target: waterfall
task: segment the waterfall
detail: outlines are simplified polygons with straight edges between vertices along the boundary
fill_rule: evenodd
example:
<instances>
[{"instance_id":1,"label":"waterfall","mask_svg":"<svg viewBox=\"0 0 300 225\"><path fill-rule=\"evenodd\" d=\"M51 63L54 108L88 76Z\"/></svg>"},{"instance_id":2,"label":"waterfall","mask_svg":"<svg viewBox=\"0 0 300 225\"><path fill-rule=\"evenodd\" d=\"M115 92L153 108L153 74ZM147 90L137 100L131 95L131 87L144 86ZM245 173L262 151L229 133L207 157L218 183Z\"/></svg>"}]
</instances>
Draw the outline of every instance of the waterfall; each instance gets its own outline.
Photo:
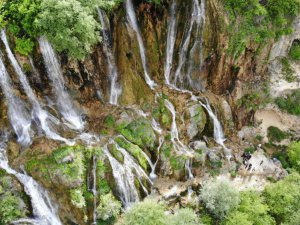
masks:
<instances>
[{"instance_id":1,"label":"waterfall","mask_svg":"<svg viewBox=\"0 0 300 225\"><path fill-rule=\"evenodd\" d=\"M6 154L6 148L5 141L0 142L0 168L4 170L9 174L13 175L23 184L26 194L30 197L33 210L33 214L35 218L36 224L43 225L62 225L62 224L57 214L57 212L50 199L46 191L35 181L29 175L19 173L11 168L8 164L8 160ZM0 138L3 139L3 137Z\"/></svg>"},{"instance_id":2,"label":"waterfall","mask_svg":"<svg viewBox=\"0 0 300 225\"><path fill-rule=\"evenodd\" d=\"M97 179L96 173L97 165L97 158L94 154L93 159L93 165L92 172L93 180L93 184L92 191L94 199L93 200L93 205L94 203L93 208L94 206L93 211L93 225L97 225L97 181L96 183Z\"/></svg>"},{"instance_id":3,"label":"waterfall","mask_svg":"<svg viewBox=\"0 0 300 225\"><path fill-rule=\"evenodd\" d=\"M98 9L98 13L102 27L103 37L103 49L107 59L108 63L108 68L110 83L110 94L109 103L115 105L119 104L118 103L118 99L120 95L122 92L122 90L120 86L117 81L118 79L118 73L116 65L115 58L112 51L110 43L110 33L111 35L110 27L107 21L107 17L104 11L100 9Z\"/></svg>"},{"instance_id":4,"label":"waterfall","mask_svg":"<svg viewBox=\"0 0 300 225\"><path fill-rule=\"evenodd\" d=\"M175 72L174 79L174 85L177 86L180 84L182 86L184 82L182 75L182 70L188 60L190 65L189 67L188 72L186 79L188 80L190 86L193 87L195 86L194 82L192 81L191 76L192 70L194 66L193 60L194 54L198 45L200 49L200 62L202 59L202 36L201 27L205 20L205 4L203 0L201 1L201 5L199 4L199 0L193 0L193 8L190 23L186 33L183 36L179 52L179 59L178 66ZM192 35L192 32L196 23L196 32L195 41L192 48L191 49L189 57L188 58L188 53Z\"/></svg>"},{"instance_id":5,"label":"waterfall","mask_svg":"<svg viewBox=\"0 0 300 225\"><path fill-rule=\"evenodd\" d=\"M31 141L30 131L31 121L30 117L25 107L23 102L13 93L12 82L8 74L1 56L1 51L0 53L0 84L7 101L8 105L8 116L11 124L18 138L18 142L25 146L26 146L30 145Z\"/></svg>"},{"instance_id":6,"label":"waterfall","mask_svg":"<svg viewBox=\"0 0 300 225\"><path fill-rule=\"evenodd\" d=\"M208 101L209 100L206 100L206 104L204 104L199 101L199 102L206 110L213 121L214 127L214 138L217 144L221 145L223 148L226 156L229 160L232 157L231 152L225 145L224 143L226 139L225 138L222 126L216 115L214 113Z\"/></svg>"},{"instance_id":7,"label":"waterfall","mask_svg":"<svg viewBox=\"0 0 300 225\"><path fill-rule=\"evenodd\" d=\"M136 15L134 9L132 2L132 0L127 0L125 1L127 16L128 20L133 30L135 31L139 47L141 60L144 70L145 80L148 85L151 89L154 89L157 84L152 80L151 79L149 74L147 65L146 52L142 37L137 21Z\"/></svg>"},{"instance_id":8,"label":"waterfall","mask_svg":"<svg viewBox=\"0 0 300 225\"><path fill-rule=\"evenodd\" d=\"M56 102L60 112L65 120L67 125L72 129L80 130L83 129L83 123L81 117L78 112L74 109L74 105L73 105L69 96L65 89L63 76L60 67L57 57L52 47L45 37L42 37L38 39L40 47L41 52L43 56L47 70L48 75L52 83L53 90L56 95Z\"/></svg>"},{"instance_id":9,"label":"waterfall","mask_svg":"<svg viewBox=\"0 0 300 225\"><path fill-rule=\"evenodd\" d=\"M176 39L177 28L176 13L176 0L173 0L172 3L170 10L170 13L168 25L167 42L166 52L166 56L165 69L164 71L165 81L168 86L170 83L170 75L172 67L173 61L174 50Z\"/></svg>"},{"instance_id":10,"label":"waterfall","mask_svg":"<svg viewBox=\"0 0 300 225\"><path fill-rule=\"evenodd\" d=\"M146 179L150 184L152 184L151 180L145 172L136 161L125 149L121 148L118 144L113 141L111 141L116 147L119 152L123 154L124 158L123 165L113 157L108 150L107 145L104 147L104 151L111 165L119 196L122 202L125 207L129 207L131 203L139 201L139 195L135 185L135 178L138 180L145 193L148 194L147 188L144 185L142 179Z\"/></svg>"},{"instance_id":11,"label":"waterfall","mask_svg":"<svg viewBox=\"0 0 300 225\"><path fill-rule=\"evenodd\" d=\"M176 112L175 108L171 102L169 100L165 99L165 105L171 113L172 115L171 135L171 140L174 146L179 153L183 154L187 154L188 156L192 156L192 154L187 146L186 146L181 142L179 138L179 134L176 122Z\"/></svg>"},{"instance_id":12,"label":"waterfall","mask_svg":"<svg viewBox=\"0 0 300 225\"><path fill-rule=\"evenodd\" d=\"M51 130L48 123L49 117L47 112L42 109L32 89L29 84L26 76L22 70L16 59L13 54L9 46L6 35L5 30L2 30L1 34L1 38L5 46L7 54L12 65L15 71L18 76L22 86L32 106L32 117L35 122L39 125L44 132L47 137L55 140L62 141L68 144L72 144L72 143L57 134Z\"/></svg>"}]
</instances>

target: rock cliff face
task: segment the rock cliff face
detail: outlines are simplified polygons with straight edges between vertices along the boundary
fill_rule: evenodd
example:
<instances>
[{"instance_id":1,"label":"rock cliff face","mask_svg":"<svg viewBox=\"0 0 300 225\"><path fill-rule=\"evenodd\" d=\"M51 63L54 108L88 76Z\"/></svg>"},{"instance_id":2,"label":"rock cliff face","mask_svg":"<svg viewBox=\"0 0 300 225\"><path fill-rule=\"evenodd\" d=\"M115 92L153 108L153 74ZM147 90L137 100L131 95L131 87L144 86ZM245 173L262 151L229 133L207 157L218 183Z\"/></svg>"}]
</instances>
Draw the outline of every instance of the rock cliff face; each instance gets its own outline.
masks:
<instances>
[{"instance_id":1,"label":"rock cliff face","mask_svg":"<svg viewBox=\"0 0 300 225\"><path fill-rule=\"evenodd\" d=\"M100 196L110 196L111 192L126 204L125 200L121 199L120 188L109 156L114 158L115 167L129 159L138 164L134 176L140 168L150 174L154 167L149 161L159 163L155 165L156 174L163 180L169 178L177 182L185 181L192 174L201 176L209 171L219 171L223 163L228 170L237 166L233 161L231 166L226 160L221 148L216 147L212 137L216 134L215 122L206 107L191 98L187 91L181 92L165 85L165 73L169 19L170 12L173 1L167 1L161 5L155 5L135 0L134 7L146 51L147 65L151 78L159 85L154 92L145 82L143 65L141 60L139 44L134 31L127 21L125 8L121 6L112 13L108 14L111 32L110 46L114 55L119 76L118 81L122 87L122 93L119 99L119 107L108 104L110 89L109 68L103 44L99 44L85 60L80 62L69 60L64 53L59 55L66 88L76 103L82 110L82 115L86 121L86 127L78 144L74 147L63 147L59 144L45 138L36 138L30 148L24 149L12 142L8 146L8 154L12 167L18 170L23 164L28 174L49 190L52 197L58 205L61 218L64 224L92 224L95 206L100 204ZM247 42L246 52L236 58L229 54L227 50L231 38L226 29L229 22L221 0L206 0L201 26L191 26L192 18L198 16L193 14L193 1L176 0L176 21L177 33L174 43L174 54L170 75L173 80L181 61L181 56L185 54L186 61L180 70L185 77L189 73L191 80L181 85L185 89L193 90L204 103L207 99L220 120L226 135L234 143L236 130L247 124L254 114L254 109L249 110L246 104L253 104L251 94L268 79L268 59L282 54L299 35L289 38L283 38L271 54L272 43L262 46ZM38 98L53 115L59 117L59 113L51 103L52 89L40 51L37 46L31 60L27 57L17 56ZM144 197L152 181L145 175L126 181L137 189L137 193L130 193L132 198ZM2 93L0 97L0 124L4 127L8 126L7 107ZM23 90L7 58L3 56L8 69L18 90ZM235 161L240 162L239 151L243 148L229 143ZM58 130L67 138L76 138L78 134L63 127ZM104 137L99 143L94 144L96 138L88 136L87 132ZM92 182L94 170L98 178L96 185ZM26 100L25 92L18 91L17 95ZM184 152L187 148L193 150L194 154L190 156ZM98 191L99 196L93 193L93 184ZM184 49L184 43L188 38L190 44ZM131 157L119 151L120 148L129 153ZM22 200L20 208L28 208ZM97 156L96 170L93 160ZM222 145L225 140L219 140L218 144ZM184 187L182 193L186 192L186 186L181 183ZM1 52L5 47L0 43ZM0 196L1 192L1 173L0 175ZM159 122L159 127L152 122Z\"/></svg>"}]
</instances>

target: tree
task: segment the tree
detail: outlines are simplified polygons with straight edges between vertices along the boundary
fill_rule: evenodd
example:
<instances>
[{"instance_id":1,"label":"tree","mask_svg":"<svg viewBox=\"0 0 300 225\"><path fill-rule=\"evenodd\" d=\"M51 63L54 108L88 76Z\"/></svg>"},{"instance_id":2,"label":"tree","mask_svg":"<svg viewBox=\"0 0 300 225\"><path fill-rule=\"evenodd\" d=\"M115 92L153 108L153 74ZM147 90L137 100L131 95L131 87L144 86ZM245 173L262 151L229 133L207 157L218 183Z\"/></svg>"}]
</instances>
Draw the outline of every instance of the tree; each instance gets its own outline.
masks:
<instances>
[{"instance_id":1,"label":"tree","mask_svg":"<svg viewBox=\"0 0 300 225\"><path fill-rule=\"evenodd\" d=\"M237 190L233 187L226 181L211 180L205 184L204 184L200 195L200 199L202 200L206 207L216 218L221 219L225 217L228 212L238 206L240 200L239 199L239 194Z\"/></svg>"},{"instance_id":2,"label":"tree","mask_svg":"<svg viewBox=\"0 0 300 225\"><path fill-rule=\"evenodd\" d=\"M199 219L198 217L193 210L189 209L180 209L175 215L171 215L169 219L169 225L200 225Z\"/></svg>"},{"instance_id":3,"label":"tree","mask_svg":"<svg viewBox=\"0 0 300 225\"><path fill-rule=\"evenodd\" d=\"M87 53L90 53L93 45L97 43L100 39L98 31L99 27L97 22L89 12L77 0L43 0L41 4L41 11L36 22L41 31L41 33L46 35L57 51L61 52L66 51L71 58L78 59L83 59Z\"/></svg>"},{"instance_id":4,"label":"tree","mask_svg":"<svg viewBox=\"0 0 300 225\"><path fill-rule=\"evenodd\" d=\"M264 225L275 225L275 220L268 214L269 210L269 208L264 201L263 197L260 196L260 194L254 191L246 191L241 193L240 197L241 201L239 205L236 209L229 213L226 219L225 224L226 225L240 224L259 225L263 224ZM238 223L234 223L238 221L240 221ZM243 220L246 222L240 222L243 221Z\"/></svg>"},{"instance_id":5,"label":"tree","mask_svg":"<svg viewBox=\"0 0 300 225\"><path fill-rule=\"evenodd\" d=\"M300 172L300 142L294 142L290 144L287 149L287 153L292 166L294 168Z\"/></svg>"},{"instance_id":6,"label":"tree","mask_svg":"<svg viewBox=\"0 0 300 225\"><path fill-rule=\"evenodd\" d=\"M276 183L271 184L265 188L264 193L265 198L266 202L270 209L270 214L274 216L278 223L285 222L300 208L300 174L293 172L284 179Z\"/></svg>"},{"instance_id":7,"label":"tree","mask_svg":"<svg viewBox=\"0 0 300 225\"><path fill-rule=\"evenodd\" d=\"M167 217L164 212L165 208L164 204L159 204L152 200L145 200L145 201L135 204L125 213L124 217L124 221L120 221L118 225L168 225Z\"/></svg>"}]
</instances>

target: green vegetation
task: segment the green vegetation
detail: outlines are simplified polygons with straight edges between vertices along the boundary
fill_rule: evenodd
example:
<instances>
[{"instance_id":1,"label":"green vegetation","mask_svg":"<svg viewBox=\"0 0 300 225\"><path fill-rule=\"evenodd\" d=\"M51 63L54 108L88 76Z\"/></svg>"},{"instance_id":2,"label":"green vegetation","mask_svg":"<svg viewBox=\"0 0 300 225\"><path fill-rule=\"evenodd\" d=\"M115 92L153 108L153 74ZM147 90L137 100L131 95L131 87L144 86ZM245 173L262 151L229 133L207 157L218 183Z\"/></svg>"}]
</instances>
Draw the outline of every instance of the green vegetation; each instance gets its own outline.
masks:
<instances>
[{"instance_id":1,"label":"green vegetation","mask_svg":"<svg viewBox=\"0 0 300 225\"><path fill-rule=\"evenodd\" d=\"M300 172L300 142L294 142L290 144L287 149L287 154L289 158L289 161L292 167L293 168Z\"/></svg>"},{"instance_id":2,"label":"green vegetation","mask_svg":"<svg viewBox=\"0 0 300 225\"><path fill-rule=\"evenodd\" d=\"M138 203L134 205L125 213L124 218L117 223L119 225L142 225L140 224L147 225L201 225L198 216L190 209L180 209L173 215L166 215L165 210L166 206L162 203L158 203L152 200L145 200L145 201Z\"/></svg>"},{"instance_id":3,"label":"green vegetation","mask_svg":"<svg viewBox=\"0 0 300 225\"><path fill-rule=\"evenodd\" d=\"M291 32L290 26L292 19L296 16L300 9L300 2L297 0L269 0L265 1L253 0L223 0L226 10L228 11L231 22L228 30L231 37L228 51L235 57L237 57L245 51L246 47L249 42L259 45L265 44L269 38L277 38L283 34L287 34Z\"/></svg>"},{"instance_id":4,"label":"green vegetation","mask_svg":"<svg viewBox=\"0 0 300 225\"><path fill-rule=\"evenodd\" d=\"M223 181L215 180L211 180L203 185L200 196L201 201L203 202L206 208L215 218L219 219L223 219L227 214L231 210L238 206L239 202L240 202L239 195L238 191L227 182Z\"/></svg>"},{"instance_id":5,"label":"green vegetation","mask_svg":"<svg viewBox=\"0 0 300 225\"><path fill-rule=\"evenodd\" d=\"M71 201L74 206L78 208L84 208L86 205L85 198L84 198L82 190L78 188L79 189L74 189L70 190L70 195Z\"/></svg>"},{"instance_id":6,"label":"green vegetation","mask_svg":"<svg viewBox=\"0 0 300 225\"><path fill-rule=\"evenodd\" d=\"M115 220L118 215L120 214L121 208L122 206L120 202L116 200L112 193L108 193L108 194L100 196L100 203L97 208L97 218L102 221Z\"/></svg>"},{"instance_id":7,"label":"green vegetation","mask_svg":"<svg viewBox=\"0 0 300 225\"><path fill-rule=\"evenodd\" d=\"M266 202L269 207L271 216L274 216L278 224L282 222L287 222L294 213L299 209L300 205L300 174L296 173L292 173L284 179L275 183L273 183L266 187L264 194Z\"/></svg>"},{"instance_id":8,"label":"green vegetation","mask_svg":"<svg viewBox=\"0 0 300 225\"><path fill-rule=\"evenodd\" d=\"M290 49L289 53L289 57L294 60L299 61L300 59L300 43L297 41L296 43L295 41Z\"/></svg>"},{"instance_id":9,"label":"green vegetation","mask_svg":"<svg viewBox=\"0 0 300 225\"><path fill-rule=\"evenodd\" d=\"M121 1L119 0L93 0L91 1L79 0L5 0L0 2L0 27L7 27L8 32L15 38L15 50L24 55L27 55L32 52L36 37L44 35L48 38L58 52L67 52L70 57L76 59L83 59L85 55L91 52L92 48L100 39L100 25L97 21L95 10L99 7L109 10Z\"/></svg>"},{"instance_id":10,"label":"green vegetation","mask_svg":"<svg viewBox=\"0 0 300 225\"><path fill-rule=\"evenodd\" d=\"M139 119L133 121L126 126L118 126L117 131L121 134L127 139L131 142L141 147L142 148L146 148L152 150L154 150L155 145L156 141L156 136L154 131L149 121L148 121L144 119Z\"/></svg>"},{"instance_id":11,"label":"green vegetation","mask_svg":"<svg viewBox=\"0 0 300 225\"><path fill-rule=\"evenodd\" d=\"M279 97L275 99L275 102L278 106L281 109L288 112L289 113L295 115L300 116L300 89L296 89L298 90L293 90L291 94L287 94L287 95L283 97Z\"/></svg>"},{"instance_id":12,"label":"green vegetation","mask_svg":"<svg viewBox=\"0 0 300 225\"><path fill-rule=\"evenodd\" d=\"M245 191L247 192L242 192L240 195L240 203L238 207L229 213L224 224L227 225L245 224L254 225L275 225L275 221L274 220L268 213L269 212L269 208L264 201L264 200L260 195L259 193L252 191Z\"/></svg>"},{"instance_id":13,"label":"green vegetation","mask_svg":"<svg viewBox=\"0 0 300 225\"><path fill-rule=\"evenodd\" d=\"M285 139L289 137L289 134L286 132L281 131L279 128L273 126L269 126L271 127L268 127L267 134L268 137L270 142L280 142Z\"/></svg>"},{"instance_id":14,"label":"green vegetation","mask_svg":"<svg viewBox=\"0 0 300 225\"><path fill-rule=\"evenodd\" d=\"M25 216L24 212L19 208L19 200L14 196L11 193L7 192L9 193L5 193L3 197L2 195L0 198L0 225L4 225L9 224L14 220Z\"/></svg>"},{"instance_id":15,"label":"green vegetation","mask_svg":"<svg viewBox=\"0 0 300 225\"><path fill-rule=\"evenodd\" d=\"M284 76L284 79L289 82L294 82L296 78L296 76L294 74L295 72L291 66L288 58L286 57L285 57L281 59L282 68L282 72Z\"/></svg>"}]
</instances>

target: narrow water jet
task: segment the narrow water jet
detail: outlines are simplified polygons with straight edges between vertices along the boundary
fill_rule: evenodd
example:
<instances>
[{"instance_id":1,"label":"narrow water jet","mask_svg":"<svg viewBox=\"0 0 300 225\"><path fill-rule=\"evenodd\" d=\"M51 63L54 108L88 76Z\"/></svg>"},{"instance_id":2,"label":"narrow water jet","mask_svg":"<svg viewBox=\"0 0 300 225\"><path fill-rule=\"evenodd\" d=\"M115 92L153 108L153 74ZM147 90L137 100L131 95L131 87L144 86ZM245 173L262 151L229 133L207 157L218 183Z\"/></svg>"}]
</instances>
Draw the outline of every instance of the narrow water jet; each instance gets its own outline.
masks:
<instances>
[{"instance_id":1,"label":"narrow water jet","mask_svg":"<svg viewBox=\"0 0 300 225\"><path fill-rule=\"evenodd\" d=\"M149 87L153 90L154 90L157 85L151 78L148 69L146 56L146 52L142 37L137 21L136 15L133 5L132 0L126 0L125 2L127 17L130 24L133 30L135 31L139 47L140 53L140 55L144 71L145 80Z\"/></svg>"},{"instance_id":2,"label":"narrow water jet","mask_svg":"<svg viewBox=\"0 0 300 225\"><path fill-rule=\"evenodd\" d=\"M63 117L66 121L66 124L69 128L77 130L82 130L84 126L83 122L79 113L76 111L74 106L69 95L65 89L65 84L58 60L56 55L52 47L45 37L40 37L38 40L40 47L41 52L43 56L48 75L52 83L53 90L56 96L56 103L59 110Z\"/></svg>"},{"instance_id":3,"label":"narrow water jet","mask_svg":"<svg viewBox=\"0 0 300 225\"><path fill-rule=\"evenodd\" d=\"M10 48L8 42L6 35L5 30L1 30L1 39L3 42L5 46L8 57L21 83L22 87L26 94L32 106L32 118L36 123L44 132L47 137L51 139L61 141L66 143L70 145L74 144L56 133L50 128L49 123L50 118L49 115L45 110L43 110L30 85L25 74L17 61Z\"/></svg>"},{"instance_id":4,"label":"narrow water jet","mask_svg":"<svg viewBox=\"0 0 300 225\"><path fill-rule=\"evenodd\" d=\"M18 140L17 140L21 145L25 146L29 146L31 143L31 121L30 116L24 104L14 93L13 87L12 86L12 82L8 74L6 69L1 55L2 54L0 51L0 84L8 104L8 112L7 114L14 131L17 136Z\"/></svg>"},{"instance_id":5,"label":"narrow water jet","mask_svg":"<svg viewBox=\"0 0 300 225\"><path fill-rule=\"evenodd\" d=\"M125 149L121 148L118 144L111 140L110 143L115 145L118 151L123 154L124 158L124 163L122 164L114 158L108 150L107 145L104 148L104 152L108 159L111 165L119 197L126 209L128 207L133 203L138 202L140 199L137 189L135 185L135 178L138 180L146 195L148 195L148 192L141 179L145 179L148 183L152 184L151 180L143 169L137 164L135 160Z\"/></svg>"},{"instance_id":6,"label":"narrow water jet","mask_svg":"<svg viewBox=\"0 0 300 225\"><path fill-rule=\"evenodd\" d=\"M59 218L56 209L52 203L48 194L33 178L25 174L19 173L11 168L8 163L8 159L6 154L6 150L5 137L1 137L2 141L0 143L0 168L4 170L8 173L16 177L24 187L26 194L30 197L31 201L31 205L33 209L34 220L32 221L37 221L37 224L42 225L63 225Z\"/></svg>"},{"instance_id":7,"label":"narrow water jet","mask_svg":"<svg viewBox=\"0 0 300 225\"><path fill-rule=\"evenodd\" d=\"M108 63L108 68L110 83L110 92L109 103L115 105L119 104L118 103L118 99L122 92L122 88L121 87L118 83L118 73L114 55L112 51L111 45L110 42L111 42L110 38L111 34L110 27L107 16L104 11L98 8L98 13L100 21L102 26L103 42L103 49L107 59Z\"/></svg>"},{"instance_id":8,"label":"narrow water jet","mask_svg":"<svg viewBox=\"0 0 300 225\"><path fill-rule=\"evenodd\" d=\"M203 108L204 107L213 121L214 127L214 138L217 144L221 145L223 147L225 155L229 161L232 156L231 151L231 150L226 147L224 143L226 139L224 135L223 129L221 124L217 117L214 113L207 99L206 100L206 104L203 104L203 103L199 101L199 102Z\"/></svg>"},{"instance_id":9,"label":"narrow water jet","mask_svg":"<svg viewBox=\"0 0 300 225\"><path fill-rule=\"evenodd\" d=\"M92 189L93 197L94 198L93 201L93 225L97 225L97 177L96 173L97 169L97 158L94 154L93 159L92 175L93 177L93 185Z\"/></svg>"},{"instance_id":10,"label":"narrow water jet","mask_svg":"<svg viewBox=\"0 0 300 225\"><path fill-rule=\"evenodd\" d=\"M167 42L166 53L166 58L165 67L164 71L165 81L167 85L170 85L170 75L172 67L173 61L174 51L176 39L177 31L176 9L176 0L172 0L171 6L170 8L170 12L168 24Z\"/></svg>"}]
</instances>

